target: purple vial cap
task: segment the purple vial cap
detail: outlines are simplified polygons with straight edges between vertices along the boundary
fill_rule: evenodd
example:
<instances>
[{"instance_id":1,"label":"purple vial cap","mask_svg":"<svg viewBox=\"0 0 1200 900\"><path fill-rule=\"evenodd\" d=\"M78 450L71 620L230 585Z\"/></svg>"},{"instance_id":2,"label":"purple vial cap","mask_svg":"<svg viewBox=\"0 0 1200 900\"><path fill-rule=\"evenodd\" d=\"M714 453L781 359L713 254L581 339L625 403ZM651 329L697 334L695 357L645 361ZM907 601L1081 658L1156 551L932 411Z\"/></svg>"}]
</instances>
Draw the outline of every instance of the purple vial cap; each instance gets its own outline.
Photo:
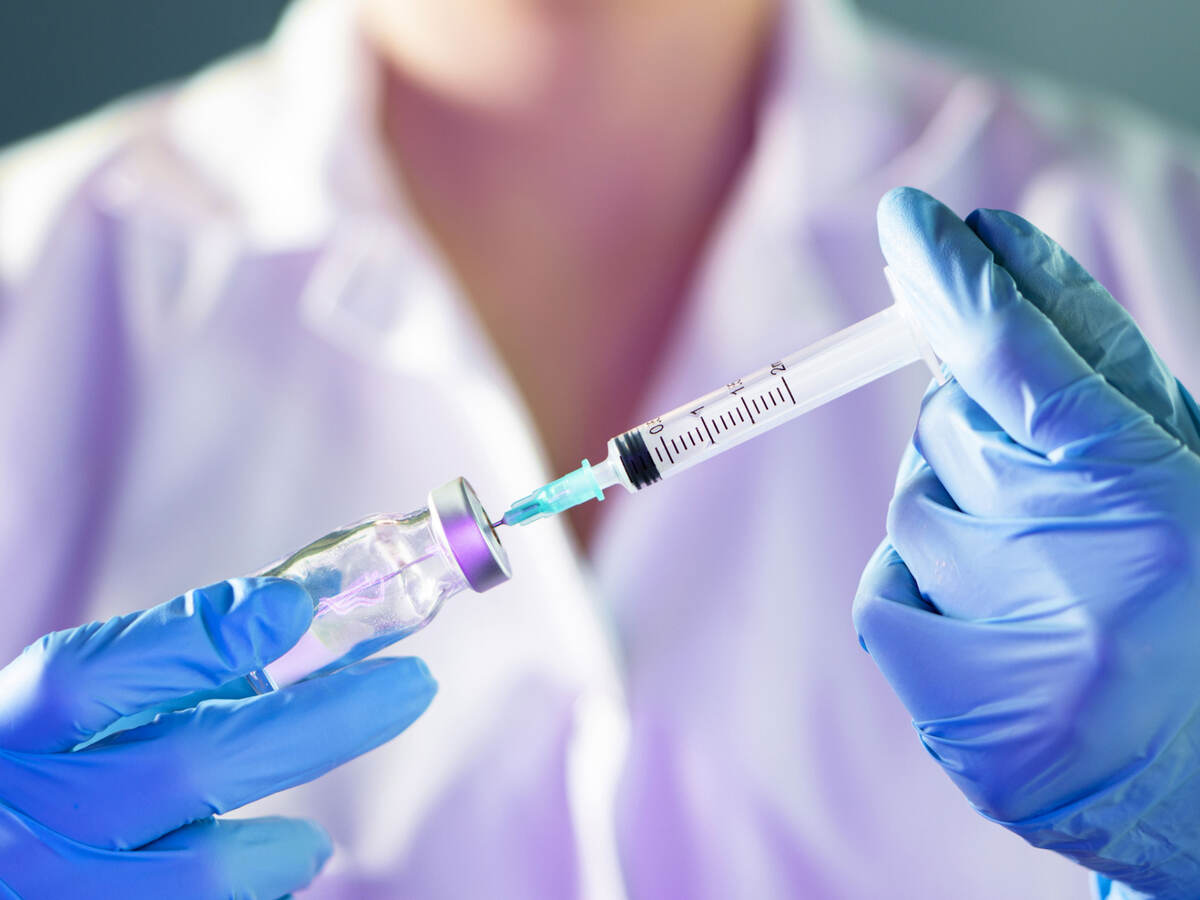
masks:
<instances>
[{"instance_id":1,"label":"purple vial cap","mask_svg":"<svg viewBox=\"0 0 1200 900\"><path fill-rule=\"evenodd\" d=\"M461 476L432 491L428 499L428 505L435 523L470 587L477 592L486 591L510 579L511 571L507 554L501 545L489 518L468 482Z\"/></svg>"}]
</instances>

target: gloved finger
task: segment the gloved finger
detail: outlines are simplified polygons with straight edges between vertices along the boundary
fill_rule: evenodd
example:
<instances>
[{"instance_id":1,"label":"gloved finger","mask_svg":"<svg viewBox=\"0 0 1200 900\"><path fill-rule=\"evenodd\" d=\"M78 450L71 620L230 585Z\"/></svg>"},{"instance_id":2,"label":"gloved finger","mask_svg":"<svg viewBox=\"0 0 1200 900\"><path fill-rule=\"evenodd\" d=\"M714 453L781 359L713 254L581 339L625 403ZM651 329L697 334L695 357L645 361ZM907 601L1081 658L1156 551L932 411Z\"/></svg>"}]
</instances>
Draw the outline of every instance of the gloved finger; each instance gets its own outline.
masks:
<instances>
[{"instance_id":1,"label":"gloved finger","mask_svg":"<svg viewBox=\"0 0 1200 900\"><path fill-rule=\"evenodd\" d=\"M188 822L232 810L261 797L310 780L398 735L428 707L437 688L420 659L374 659L270 694L239 700L208 701L191 710L165 714L151 724L118 734L83 751L52 755L0 752L0 801L72 838L95 846L123 849L137 847Z\"/></svg>"},{"instance_id":2,"label":"gloved finger","mask_svg":"<svg viewBox=\"0 0 1200 900\"><path fill-rule=\"evenodd\" d=\"M952 379L923 398L912 443L946 491L955 507L972 516L992 517L1019 514L1024 510L1020 501L1012 502L1012 493L1025 494L1027 482L1019 479L1011 484L1005 483L1005 477L1011 472L1024 472L1027 457L1032 469L1038 460L1045 464L1047 459L1017 444L983 409L969 397L956 380Z\"/></svg>"},{"instance_id":3,"label":"gloved finger","mask_svg":"<svg viewBox=\"0 0 1200 900\"><path fill-rule=\"evenodd\" d=\"M952 711L967 708L970 701L970 691L956 698L954 688L962 683L964 672L946 673L952 677L938 679L930 676L928 667L938 667L943 657L940 624L953 630L965 624L942 616L923 597L912 574L896 549L885 539L864 569L853 605L853 619L860 643L876 662L906 708L917 718L943 717ZM934 682L933 697L929 687L930 680Z\"/></svg>"},{"instance_id":4,"label":"gloved finger","mask_svg":"<svg viewBox=\"0 0 1200 900\"><path fill-rule=\"evenodd\" d=\"M23 751L53 752L74 747L123 717L191 692L214 689L284 654L300 637L312 622L312 598L295 582L274 578L238 578L193 590L154 608L44 636L0 672L0 747Z\"/></svg>"},{"instance_id":5,"label":"gloved finger","mask_svg":"<svg viewBox=\"0 0 1200 900\"><path fill-rule=\"evenodd\" d=\"M1174 376L1150 345L1128 312L1071 256L1047 235L1019 215L1002 210L977 209L965 219L968 225L992 252L995 259L1012 277L1021 295L1043 312L1082 358L1136 405L1150 414L1163 429L1195 450L1200 448L1200 437L1195 420Z\"/></svg>"},{"instance_id":6,"label":"gloved finger","mask_svg":"<svg viewBox=\"0 0 1200 900\"><path fill-rule=\"evenodd\" d=\"M914 580L894 551L883 550L874 557L863 575L854 605L854 622L861 641L911 715L922 743L978 809L998 820L1021 820L1046 802L1038 774L1051 770L1062 749L1052 744L1061 730L1046 723L1066 721L1079 698L1044 690L1046 684L1081 684L1073 668L1092 657L1084 649L1091 636L1083 626L1075 633L1065 631L1062 622L1032 616L1011 627L938 615L922 603Z\"/></svg>"},{"instance_id":7,"label":"gloved finger","mask_svg":"<svg viewBox=\"0 0 1200 900\"><path fill-rule=\"evenodd\" d=\"M937 610L923 598L911 573L889 539L885 537L877 547L864 569L858 589L852 614L857 627L861 611L857 605L860 598L881 598L917 609L937 614ZM859 628L858 633L863 649L870 652L865 642L863 631Z\"/></svg>"},{"instance_id":8,"label":"gloved finger","mask_svg":"<svg viewBox=\"0 0 1200 900\"><path fill-rule=\"evenodd\" d=\"M215 897L236 897L248 900L273 900L310 883L331 855L332 843L320 827L310 821L278 818L234 820L208 819L192 823L136 851L116 851L84 845L0 806L0 869L4 874L4 883L20 897L70 897L76 900L108 900L112 898L175 898L179 900L210 900Z\"/></svg>"},{"instance_id":9,"label":"gloved finger","mask_svg":"<svg viewBox=\"0 0 1200 900\"><path fill-rule=\"evenodd\" d=\"M971 516L989 518L1014 517L1038 518L1104 515L1130 509L1143 502L1141 491L1130 487L1128 454L1122 446L1129 434L1122 431L1093 441L1087 457L1065 457L1054 462L1019 445L952 379L924 397L913 441L917 453L926 461L956 507Z\"/></svg>"},{"instance_id":10,"label":"gloved finger","mask_svg":"<svg viewBox=\"0 0 1200 900\"><path fill-rule=\"evenodd\" d=\"M1105 615L1105 606L1112 606L1111 572L1121 571L1132 588L1149 591L1167 575L1161 566L1147 565L1141 545L1129 542L1125 516L1025 517L980 518L962 512L930 466L925 463L896 493L888 510L888 536L928 604L945 616L983 621L1026 620L1056 616L1086 618ZM1106 563L1077 574L1069 592L1046 580L1061 559L1100 558ZM995 590L997 583L1009 586L1002 593ZM1130 506L1137 505L1137 496L1131 496Z\"/></svg>"},{"instance_id":11,"label":"gloved finger","mask_svg":"<svg viewBox=\"0 0 1200 900\"><path fill-rule=\"evenodd\" d=\"M922 462L895 494L889 506L887 524L888 539L914 581L925 603L940 614L966 619L985 618L1001 615L1028 598L1014 596L992 597L986 588L995 574L993 566L1011 570L1011 558L999 555L1007 530L996 527L995 522L972 517L960 510L927 462ZM959 562L968 547L970 565L960 567Z\"/></svg>"},{"instance_id":12,"label":"gloved finger","mask_svg":"<svg viewBox=\"0 0 1200 900\"><path fill-rule=\"evenodd\" d=\"M933 348L967 392L1017 442L1044 455L1057 455L1076 442L1154 420L1092 369L1041 311L1022 296L1010 274L995 262L991 251L961 219L931 196L909 187L890 191L879 203L878 218L881 246Z\"/></svg>"},{"instance_id":13,"label":"gloved finger","mask_svg":"<svg viewBox=\"0 0 1200 900\"><path fill-rule=\"evenodd\" d=\"M894 667L890 661L897 656L902 660L909 655L905 645L909 631L902 624L920 622L927 616L940 617L939 613L924 600L911 573L889 540L885 539L879 546L865 567L853 603L852 618L861 646L880 666L905 707L911 711L922 709L924 690L912 691L913 687L921 687L923 682L902 678L893 681L889 673ZM920 653L920 648L912 647L912 653Z\"/></svg>"}]
</instances>

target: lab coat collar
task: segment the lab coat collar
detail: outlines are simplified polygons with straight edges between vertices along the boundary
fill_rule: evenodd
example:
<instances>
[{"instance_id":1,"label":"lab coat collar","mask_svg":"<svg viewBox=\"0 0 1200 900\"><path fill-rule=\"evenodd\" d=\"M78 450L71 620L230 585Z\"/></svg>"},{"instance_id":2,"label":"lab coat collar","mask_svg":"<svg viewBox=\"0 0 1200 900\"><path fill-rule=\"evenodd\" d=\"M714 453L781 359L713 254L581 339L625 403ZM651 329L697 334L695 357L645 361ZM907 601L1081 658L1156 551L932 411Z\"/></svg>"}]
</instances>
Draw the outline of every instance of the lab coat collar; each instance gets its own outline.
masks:
<instances>
[{"instance_id":1,"label":"lab coat collar","mask_svg":"<svg viewBox=\"0 0 1200 900\"><path fill-rule=\"evenodd\" d=\"M350 353L388 368L435 379L452 367L461 370L464 357L491 362L481 368L495 370L491 352L434 245L421 230L389 168L374 122L376 72L356 26L357 4L338 0L307 0L288 10L268 45L198 75L177 92L167 116L166 133L173 150L222 202L224 219L208 223L208 232L234 231L237 251L245 258L305 254L311 256L311 272L299 297L299 314L316 333Z\"/></svg>"},{"instance_id":2,"label":"lab coat collar","mask_svg":"<svg viewBox=\"0 0 1200 900\"><path fill-rule=\"evenodd\" d=\"M300 3L288 11L268 44L191 79L174 97L166 128L176 153L188 160L232 207L245 239L263 251L292 251L309 247L325 239L349 210L361 218L396 216L397 192L380 157L369 121L374 87L355 27L356 3L314 0Z\"/></svg>"}]
</instances>

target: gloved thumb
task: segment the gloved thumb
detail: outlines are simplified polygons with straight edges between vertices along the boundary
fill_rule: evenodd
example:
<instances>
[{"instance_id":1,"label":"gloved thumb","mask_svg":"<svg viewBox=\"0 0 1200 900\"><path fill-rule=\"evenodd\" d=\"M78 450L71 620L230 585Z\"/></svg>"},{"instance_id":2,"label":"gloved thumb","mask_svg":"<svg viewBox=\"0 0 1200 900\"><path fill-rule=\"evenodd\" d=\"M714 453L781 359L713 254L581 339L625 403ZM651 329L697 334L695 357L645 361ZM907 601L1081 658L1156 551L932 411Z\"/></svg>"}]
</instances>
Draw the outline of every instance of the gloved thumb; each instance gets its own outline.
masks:
<instances>
[{"instance_id":1,"label":"gloved thumb","mask_svg":"<svg viewBox=\"0 0 1200 900\"><path fill-rule=\"evenodd\" d=\"M991 249L972 228L936 199L914 188L898 188L885 195L877 210L881 247L931 345L964 389L1016 442L1045 456L1072 452L1072 446L1143 423L1152 423L1152 417L1105 379L1080 353L1040 308L1023 295L1012 273L998 263ZM1165 435L1156 428L1142 434L1154 443ZM1146 451L1157 456L1161 447Z\"/></svg>"}]
</instances>

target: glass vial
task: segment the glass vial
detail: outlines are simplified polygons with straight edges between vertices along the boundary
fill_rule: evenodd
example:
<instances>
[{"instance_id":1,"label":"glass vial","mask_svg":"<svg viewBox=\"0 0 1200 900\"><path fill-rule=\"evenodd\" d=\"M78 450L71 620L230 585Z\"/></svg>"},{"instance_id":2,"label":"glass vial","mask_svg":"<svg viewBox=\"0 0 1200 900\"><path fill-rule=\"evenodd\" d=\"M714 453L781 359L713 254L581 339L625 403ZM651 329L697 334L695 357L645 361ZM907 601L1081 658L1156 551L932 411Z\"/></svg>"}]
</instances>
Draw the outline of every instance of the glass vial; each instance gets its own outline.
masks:
<instances>
[{"instance_id":1,"label":"glass vial","mask_svg":"<svg viewBox=\"0 0 1200 900\"><path fill-rule=\"evenodd\" d=\"M265 693L308 677L340 669L424 627L435 616L446 599L468 588L481 593L511 578L508 559L477 496L465 479L458 478L429 493L428 506L406 515L377 515L327 535L258 574L287 578L304 586L314 600L314 617L311 626L294 647L278 659L246 677L256 692Z\"/></svg>"}]
</instances>

